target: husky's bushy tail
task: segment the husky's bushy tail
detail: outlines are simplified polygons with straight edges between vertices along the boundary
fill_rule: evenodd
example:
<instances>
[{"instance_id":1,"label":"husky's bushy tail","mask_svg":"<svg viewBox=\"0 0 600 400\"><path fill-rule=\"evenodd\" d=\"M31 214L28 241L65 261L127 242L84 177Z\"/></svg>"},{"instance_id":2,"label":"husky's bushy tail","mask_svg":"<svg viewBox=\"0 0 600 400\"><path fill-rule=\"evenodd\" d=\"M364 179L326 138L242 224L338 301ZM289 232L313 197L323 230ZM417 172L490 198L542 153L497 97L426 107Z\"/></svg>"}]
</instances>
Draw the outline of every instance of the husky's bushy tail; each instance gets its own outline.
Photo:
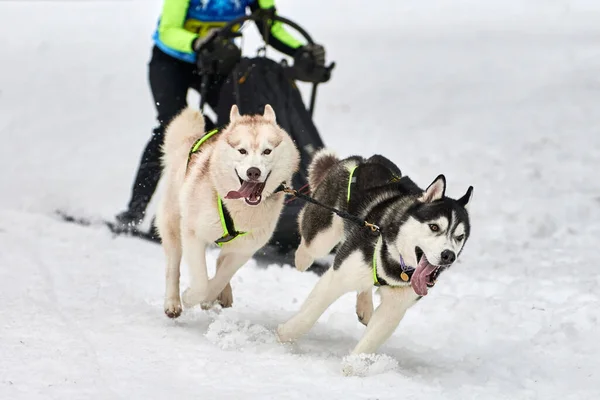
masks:
<instances>
[{"instance_id":1,"label":"husky's bushy tail","mask_svg":"<svg viewBox=\"0 0 600 400\"><path fill-rule=\"evenodd\" d=\"M165 182L163 195L160 196L158 208L156 214L156 223L157 231L163 243L169 246L181 246L180 228L179 191L184 181L187 167L188 156L191 148L196 140L204 135L205 125L203 115L197 109L185 108L167 125L163 144L161 146L161 163L163 167L161 177Z\"/></svg>"},{"instance_id":2,"label":"husky's bushy tail","mask_svg":"<svg viewBox=\"0 0 600 400\"><path fill-rule=\"evenodd\" d=\"M334 165L340 161L334 151L326 148L322 148L315 153L311 162L308 167L308 178L310 191L313 192L316 188L323 180L327 174L327 173Z\"/></svg>"},{"instance_id":3,"label":"husky's bushy tail","mask_svg":"<svg viewBox=\"0 0 600 400\"><path fill-rule=\"evenodd\" d=\"M164 168L164 174L172 173L179 170L187 165L188 155L191 148L197 139L204 135L205 125L204 118L201 112L192 108L186 107L170 122L166 128L164 142L161 148L162 152L161 162Z\"/></svg>"}]
</instances>

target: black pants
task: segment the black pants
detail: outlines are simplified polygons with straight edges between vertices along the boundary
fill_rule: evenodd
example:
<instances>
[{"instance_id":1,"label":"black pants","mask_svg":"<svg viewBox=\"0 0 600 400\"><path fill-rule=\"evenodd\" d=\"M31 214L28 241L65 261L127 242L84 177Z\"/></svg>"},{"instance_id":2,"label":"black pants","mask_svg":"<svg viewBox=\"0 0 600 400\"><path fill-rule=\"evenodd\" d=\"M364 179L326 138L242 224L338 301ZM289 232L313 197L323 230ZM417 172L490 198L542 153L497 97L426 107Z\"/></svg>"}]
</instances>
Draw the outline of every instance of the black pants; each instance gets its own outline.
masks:
<instances>
[{"instance_id":1,"label":"black pants","mask_svg":"<svg viewBox=\"0 0 600 400\"><path fill-rule=\"evenodd\" d=\"M163 142L165 129L168 124L181 110L187 106L187 93L190 88L200 91L201 78L196 72L195 65L178 60L166 54L154 46L149 64L149 82L157 112L158 125L154 129L152 135L143 152L132 189L131 198L128 205L128 210L137 213L143 213L150 201L159 181L161 172L160 157L160 147ZM224 79L220 77L212 77L209 81L205 102L215 110L217 106L220 87ZM207 131L214 128L214 122L205 116L206 127Z\"/></svg>"}]
</instances>

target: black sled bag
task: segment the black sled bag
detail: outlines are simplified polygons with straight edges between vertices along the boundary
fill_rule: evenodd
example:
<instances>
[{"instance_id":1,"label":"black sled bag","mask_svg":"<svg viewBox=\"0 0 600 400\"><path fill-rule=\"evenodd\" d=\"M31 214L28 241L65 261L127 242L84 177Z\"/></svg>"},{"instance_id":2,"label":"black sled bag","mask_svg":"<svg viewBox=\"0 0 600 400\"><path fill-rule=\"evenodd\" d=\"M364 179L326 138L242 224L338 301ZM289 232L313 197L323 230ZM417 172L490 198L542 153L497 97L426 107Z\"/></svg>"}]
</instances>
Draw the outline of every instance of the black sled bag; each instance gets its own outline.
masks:
<instances>
[{"instance_id":1,"label":"black sled bag","mask_svg":"<svg viewBox=\"0 0 600 400\"><path fill-rule=\"evenodd\" d=\"M307 168L315 151L322 148L324 144L308 110L304 103L300 92L294 81L288 77L284 66L272 60L262 57L242 58L222 85L220 92L217 110L217 126L225 126L229 121L230 109L233 104L237 104L241 115L263 114L265 104L270 104L276 113L277 123L288 132L298 147L301 156L300 171L294 175L292 185L297 189L304 187L307 183ZM294 249L298 246L300 239L297 226L297 217L303 205L300 200L296 199L286 203L270 244L278 247L281 252L287 252Z\"/></svg>"}]
</instances>

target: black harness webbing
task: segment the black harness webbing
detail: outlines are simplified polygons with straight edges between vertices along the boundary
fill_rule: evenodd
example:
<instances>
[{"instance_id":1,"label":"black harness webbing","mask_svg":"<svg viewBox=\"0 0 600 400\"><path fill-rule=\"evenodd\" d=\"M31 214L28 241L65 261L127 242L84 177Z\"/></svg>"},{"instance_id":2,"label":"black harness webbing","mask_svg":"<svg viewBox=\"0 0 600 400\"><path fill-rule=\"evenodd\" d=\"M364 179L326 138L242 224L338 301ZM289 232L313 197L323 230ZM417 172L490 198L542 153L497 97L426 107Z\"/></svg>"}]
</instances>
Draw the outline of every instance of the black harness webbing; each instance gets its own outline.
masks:
<instances>
[{"instance_id":1,"label":"black harness webbing","mask_svg":"<svg viewBox=\"0 0 600 400\"><path fill-rule=\"evenodd\" d=\"M333 207L328 206L309 196L294 189L288 187L283 183L273 192L276 193L282 191L286 193L329 210L333 212L342 218L353 222L361 226L370 228L371 231L375 233L379 233L380 229L377 225L373 224L345 211L339 210Z\"/></svg>"}]
</instances>

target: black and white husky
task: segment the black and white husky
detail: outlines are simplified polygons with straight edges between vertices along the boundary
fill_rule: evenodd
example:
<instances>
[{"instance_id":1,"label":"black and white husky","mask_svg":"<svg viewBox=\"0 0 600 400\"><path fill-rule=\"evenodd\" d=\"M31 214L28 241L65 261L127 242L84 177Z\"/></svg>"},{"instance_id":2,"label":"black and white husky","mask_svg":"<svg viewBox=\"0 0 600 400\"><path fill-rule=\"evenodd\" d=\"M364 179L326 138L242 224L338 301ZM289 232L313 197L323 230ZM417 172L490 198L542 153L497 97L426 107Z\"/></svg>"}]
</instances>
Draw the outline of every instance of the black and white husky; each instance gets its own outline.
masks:
<instances>
[{"instance_id":1,"label":"black and white husky","mask_svg":"<svg viewBox=\"0 0 600 400\"><path fill-rule=\"evenodd\" d=\"M464 196L457 200L445 196L446 180L441 174L424 190L402 173L391 161L377 154L368 159L354 156L341 160L324 148L315 155L309 169L309 184L313 197L324 204L350 213L379 227L381 231L375 232L352 221L344 220L325 208L308 202L299 215L301 242L295 254L296 269L305 271L316 258L325 256L338 244L333 265L320 279L296 315L278 327L278 337L281 342L291 341L306 333L333 302L346 293L354 291L358 292L356 310L359 320L368 327L352 354L373 353L390 337L408 309L432 287L441 273L453 264L463 249L470 233L468 206L474 189L470 186ZM372 286L378 286L382 302L373 313Z\"/></svg>"}]
</instances>

